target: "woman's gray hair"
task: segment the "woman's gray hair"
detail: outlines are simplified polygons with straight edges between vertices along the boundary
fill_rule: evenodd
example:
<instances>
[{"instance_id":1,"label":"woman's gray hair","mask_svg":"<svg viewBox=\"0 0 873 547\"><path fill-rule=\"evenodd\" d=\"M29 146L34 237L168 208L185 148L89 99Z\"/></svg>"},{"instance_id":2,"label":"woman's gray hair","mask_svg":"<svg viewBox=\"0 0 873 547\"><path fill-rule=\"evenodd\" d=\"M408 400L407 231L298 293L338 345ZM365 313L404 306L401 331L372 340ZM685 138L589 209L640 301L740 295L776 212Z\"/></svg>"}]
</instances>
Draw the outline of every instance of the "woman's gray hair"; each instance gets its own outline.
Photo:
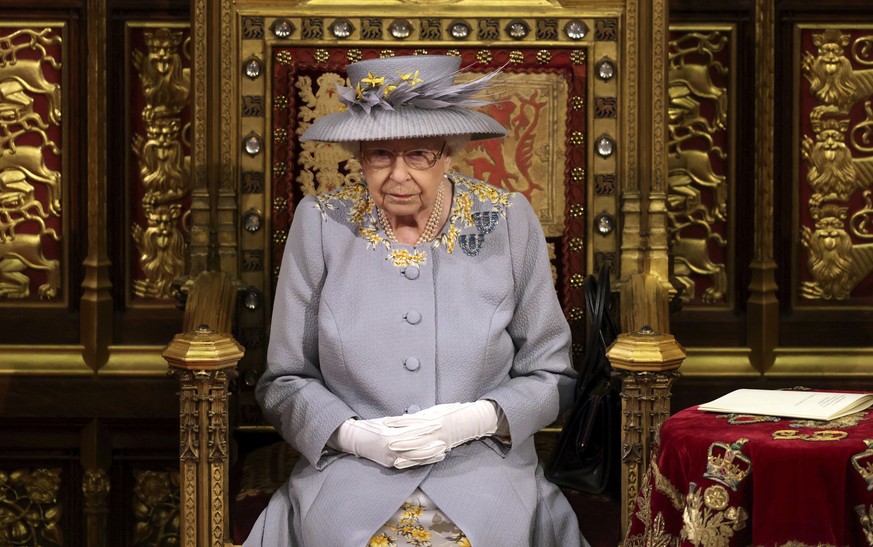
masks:
<instances>
[{"instance_id":1,"label":"woman's gray hair","mask_svg":"<svg viewBox=\"0 0 873 547\"><path fill-rule=\"evenodd\" d=\"M351 156L355 158L359 158L362 148L361 141L346 141L337 143Z\"/></svg>"},{"instance_id":2,"label":"woman's gray hair","mask_svg":"<svg viewBox=\"0 0 873 547\"><path fill-rule=\"evenodd\" d=\"M470 140L470 135L466 134L461 135L453 135L445 137L446 143L446 149L445 153L453 156L461 152Z\"/></svg>"}]
</instances>

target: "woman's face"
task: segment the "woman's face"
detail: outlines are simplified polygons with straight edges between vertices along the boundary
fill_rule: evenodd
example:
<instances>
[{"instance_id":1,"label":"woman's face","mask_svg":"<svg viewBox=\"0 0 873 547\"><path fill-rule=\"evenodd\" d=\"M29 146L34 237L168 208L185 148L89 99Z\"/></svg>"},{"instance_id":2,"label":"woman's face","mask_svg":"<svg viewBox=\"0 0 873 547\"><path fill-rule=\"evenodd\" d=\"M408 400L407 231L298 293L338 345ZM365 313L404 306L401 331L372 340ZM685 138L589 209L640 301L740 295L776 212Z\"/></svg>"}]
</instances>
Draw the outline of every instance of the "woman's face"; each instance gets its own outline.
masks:
<instances>
[{"instance_id":1,"label":"woman's face","mask_svg":"<svg viewBox=\"0 0 873 547\"><path fill-rule=\"evenodd\" d=\"M361 147L362 159L361 163L369 192L377 205L391 217L429 215L434 205L437 189L449 167L451 159L445 146L445 139L441 137L419 138L363 142ZM427 160L436 157L436 162L427 168ZM393 156L393 163L382 167L377 166L382 163L388 164ZM422 168L411 167L407 161L417 166ZM368 163L367 157L375 164Z\"/></svg>"}]
</instances>

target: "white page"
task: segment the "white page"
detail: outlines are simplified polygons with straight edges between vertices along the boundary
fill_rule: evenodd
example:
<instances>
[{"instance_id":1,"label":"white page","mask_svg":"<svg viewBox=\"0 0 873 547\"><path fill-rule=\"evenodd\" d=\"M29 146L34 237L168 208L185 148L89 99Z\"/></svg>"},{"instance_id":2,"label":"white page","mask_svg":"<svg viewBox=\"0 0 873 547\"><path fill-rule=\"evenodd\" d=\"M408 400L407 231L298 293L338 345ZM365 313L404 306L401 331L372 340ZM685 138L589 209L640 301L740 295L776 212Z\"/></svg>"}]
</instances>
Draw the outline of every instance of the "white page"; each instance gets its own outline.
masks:
<instances>
[{"instance_id":1,"label":"white page","mask_svg":"<svg viewBox=\"0 0 873 547\"><path fill-rule=\"evenodd\" d=\"M873 405L873 394L863 393L763 390L758 389L739 389L699 407L699 410L747 414L759 414L821 420L829 420L863 410Z\"/></svg>"}]
</instances>

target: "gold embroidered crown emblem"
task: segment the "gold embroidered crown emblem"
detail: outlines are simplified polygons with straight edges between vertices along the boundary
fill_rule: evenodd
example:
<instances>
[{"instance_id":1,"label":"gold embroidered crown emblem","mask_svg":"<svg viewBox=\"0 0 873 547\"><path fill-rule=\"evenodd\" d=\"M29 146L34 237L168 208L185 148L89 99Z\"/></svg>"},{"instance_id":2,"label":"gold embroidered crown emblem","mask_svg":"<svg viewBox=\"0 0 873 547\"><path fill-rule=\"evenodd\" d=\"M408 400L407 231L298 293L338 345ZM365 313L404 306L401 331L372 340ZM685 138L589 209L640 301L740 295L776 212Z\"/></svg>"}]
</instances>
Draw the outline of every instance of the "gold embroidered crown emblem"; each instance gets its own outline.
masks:
<instances>
[{"instance_id":1,"label":"gold embroidered crown emblem","mask_svg":"<svg viewBox=\"0 0 873 547\"><path fill-rule=\"evenodd\" d=\"M721 442L712 443L709 448L707 462L707 468L704 477L720 483L736 491L740 482L752 472L751 459L742 452L743 446L750 441L744 437L730 444Z\"/></svg>"}]
</instances>

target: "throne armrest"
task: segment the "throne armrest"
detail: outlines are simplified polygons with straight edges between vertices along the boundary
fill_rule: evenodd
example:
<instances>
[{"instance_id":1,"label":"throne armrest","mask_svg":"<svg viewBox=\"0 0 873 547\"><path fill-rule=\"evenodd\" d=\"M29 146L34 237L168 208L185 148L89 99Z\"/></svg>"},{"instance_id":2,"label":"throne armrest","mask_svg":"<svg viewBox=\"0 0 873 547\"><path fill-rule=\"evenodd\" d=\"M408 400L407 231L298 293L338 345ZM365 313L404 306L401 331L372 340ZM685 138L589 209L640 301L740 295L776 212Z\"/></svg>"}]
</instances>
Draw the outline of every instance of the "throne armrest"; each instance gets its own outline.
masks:
<instances>
[{"instance_id":1,"label":"throne armrest","mask_svg":"<svg viewBox=\"0 0 873 547\"><path fill-rule=\"evenodd\" d=\"M162 354L169 364L169 374L180 380L180 488L181 546L196 547L200 545L229 545L227 509L228 505L228 382L236 376L236 365L245 352L230 333L236 301L237 284L224 272L203 272L190 283L184 317L184 331L176 336L164 349Z\"/></svg>"}]
</instances>

